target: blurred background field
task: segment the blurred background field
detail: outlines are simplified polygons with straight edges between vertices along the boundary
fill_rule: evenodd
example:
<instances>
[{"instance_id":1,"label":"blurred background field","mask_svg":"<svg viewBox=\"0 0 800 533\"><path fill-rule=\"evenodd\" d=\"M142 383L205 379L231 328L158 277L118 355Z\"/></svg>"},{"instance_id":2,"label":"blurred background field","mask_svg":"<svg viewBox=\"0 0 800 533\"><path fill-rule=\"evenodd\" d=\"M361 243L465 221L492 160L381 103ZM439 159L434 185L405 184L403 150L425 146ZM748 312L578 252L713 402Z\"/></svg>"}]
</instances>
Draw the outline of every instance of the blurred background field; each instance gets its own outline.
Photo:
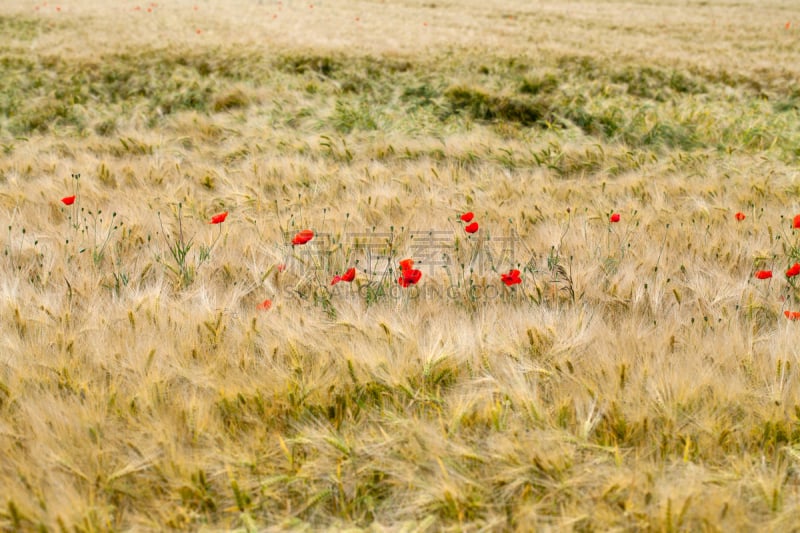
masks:
<instances>
[{"instance_id":1,"label":"blurred background field","mask_svg":"<svg viewBox=\"0 0 800 533\"><path fill-rule=\"evenodd\" d=\"M783 272L800 259L800 232L791 223L800 210L800 11L789 1L431 1L31 2L12 0L0 4L0 210L4 218L0 280L0 527L4 530L321 530L430 531L527 530L790 531L800 522L800 322L787 319L800 309L800 291ZM410 291L397 285L398 260L414 257L423 277ZM468 236L458 215L473 211L481 230ZM309 227L317 236L307 245L291 247L292 235ZM521 269L522 284L506 288L499 275ZM352 266L358 272L352 284L329 282ZM228 211L224 223L209 225L212 215ZM755 279L756 270L773 270L772 279Z\"/></svg>"}]
</instances>

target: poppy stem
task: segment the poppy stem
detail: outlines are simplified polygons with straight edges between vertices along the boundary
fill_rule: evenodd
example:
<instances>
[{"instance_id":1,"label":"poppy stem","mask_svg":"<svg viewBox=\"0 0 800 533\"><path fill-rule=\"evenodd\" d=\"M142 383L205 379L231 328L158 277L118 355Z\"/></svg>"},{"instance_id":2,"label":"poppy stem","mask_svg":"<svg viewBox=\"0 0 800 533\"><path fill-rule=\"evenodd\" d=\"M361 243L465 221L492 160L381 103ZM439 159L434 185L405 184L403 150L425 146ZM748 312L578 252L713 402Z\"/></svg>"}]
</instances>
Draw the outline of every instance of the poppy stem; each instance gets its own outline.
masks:
<instances>
[{"instance_id":1,"label":"poppy stem","mask_svg":"<svg viewBox=\"0 0 800 533\"><path fill-rule=\"evenodd\" d=\"M218 233L217 235L209 246L208 250L209 254L211 251L215 246L221 236L222 230L222 224L218 224Z\"/></svg>"}]
</instances>

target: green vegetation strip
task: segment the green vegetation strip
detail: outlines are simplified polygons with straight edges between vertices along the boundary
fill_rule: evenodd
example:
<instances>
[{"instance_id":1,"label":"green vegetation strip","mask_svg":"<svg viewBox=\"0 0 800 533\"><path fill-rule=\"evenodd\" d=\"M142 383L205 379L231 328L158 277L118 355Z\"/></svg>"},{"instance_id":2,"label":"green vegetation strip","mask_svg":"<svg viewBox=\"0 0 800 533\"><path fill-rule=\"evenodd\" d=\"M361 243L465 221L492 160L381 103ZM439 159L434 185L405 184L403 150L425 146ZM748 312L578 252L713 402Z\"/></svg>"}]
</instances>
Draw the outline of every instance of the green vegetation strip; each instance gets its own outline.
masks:
<instances>
[{"instance_id":1,"label":"green vegetation strip","mask_svg":"<svg viewBox=\"0 0 800 533\"><path fill-rule=\"evenodd\" d=\"M168 48L119 52L90 61L43 55L7 48L0 52L0 136L25 136L64 127L105 135L114 134L118 118L144 117L146 127L157 127L164 118L188 109L211 114L251 107L279 108L285 114L284 127L308 127L321 133L381 130L406 130L420 124L445 133L468 129L475 124L505 124L514 128L557 130L606 143L617 142L636 149L665 150L776 151L780 158L792 162L800 153L800 89L778 78L751 79L722 72L692 72L648 65L610 64L588 57L521 58L450 56L416 59L285 53L275 56L222 48L186 50ZM305 97L302 104L296 102L297 91ZM17 33L29 26L19 23Z\"/></svg>"}]
</instances>

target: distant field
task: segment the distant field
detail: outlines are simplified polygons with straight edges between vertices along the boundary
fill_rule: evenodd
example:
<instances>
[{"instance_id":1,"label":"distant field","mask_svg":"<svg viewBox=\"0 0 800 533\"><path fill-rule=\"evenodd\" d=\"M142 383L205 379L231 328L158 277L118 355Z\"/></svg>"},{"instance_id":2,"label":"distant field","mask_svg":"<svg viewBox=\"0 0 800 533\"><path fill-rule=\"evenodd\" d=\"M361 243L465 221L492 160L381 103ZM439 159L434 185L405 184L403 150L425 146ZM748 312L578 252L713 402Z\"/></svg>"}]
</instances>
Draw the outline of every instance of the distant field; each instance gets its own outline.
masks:
<instances>
[{"instance_id":1,"label":"distant field","mask_svg":"<svg viewBox=\"0 0 800 533\"><path fill-rule=\"evenodd\" d=\"M790 1L359 1L40 2L8 0L0 4L0 213L4 216L0 268L0 527L3 531L240 530L501 531L505 530L796 531L800 522L800 274L800 36L800 9Z\"/></svg>"}]
</instances>

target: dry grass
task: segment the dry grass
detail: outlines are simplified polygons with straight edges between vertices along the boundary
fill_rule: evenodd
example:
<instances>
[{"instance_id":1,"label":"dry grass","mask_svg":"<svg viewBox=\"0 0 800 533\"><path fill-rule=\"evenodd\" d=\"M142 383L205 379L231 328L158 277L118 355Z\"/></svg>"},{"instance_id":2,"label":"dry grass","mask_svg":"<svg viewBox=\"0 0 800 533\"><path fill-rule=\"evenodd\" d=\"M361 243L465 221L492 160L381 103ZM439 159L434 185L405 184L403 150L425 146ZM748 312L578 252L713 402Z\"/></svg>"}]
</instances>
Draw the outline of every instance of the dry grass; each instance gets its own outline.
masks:
<instances>
[{"instance_id":1,"label":"dry grass","mask_svg":"<svg viewBox=\"0 0 800 533\"><path fill-rule=\"evenodd\" d=\"M84 1L54 6L14 0L0 5L0 210L7 220L0 279L0 527L4 530L307 529L436 530L793 530L800 521L800 323L785 320L783 311L800 310L800 293L782 272L800 258L800 234L789 226L800 209L799 25L792 2L463 2L265 1L143 3ZM403 257L415 257L424 273L419 285L402 291L394 281ZM473 210L482 229L468 239L457 216ZM287 244L296 230L309 227L318 237L303 248ZM506 289L498 277L513 267L522 270L523 284ZM359 271L353 285L328 283L350 265ZM220 226L207 224L212 214L231 212ZM755 280L753 272L773 268L772 280ZM73 207L58 201L78 191Z\"/></svg>"}]
</instances>

